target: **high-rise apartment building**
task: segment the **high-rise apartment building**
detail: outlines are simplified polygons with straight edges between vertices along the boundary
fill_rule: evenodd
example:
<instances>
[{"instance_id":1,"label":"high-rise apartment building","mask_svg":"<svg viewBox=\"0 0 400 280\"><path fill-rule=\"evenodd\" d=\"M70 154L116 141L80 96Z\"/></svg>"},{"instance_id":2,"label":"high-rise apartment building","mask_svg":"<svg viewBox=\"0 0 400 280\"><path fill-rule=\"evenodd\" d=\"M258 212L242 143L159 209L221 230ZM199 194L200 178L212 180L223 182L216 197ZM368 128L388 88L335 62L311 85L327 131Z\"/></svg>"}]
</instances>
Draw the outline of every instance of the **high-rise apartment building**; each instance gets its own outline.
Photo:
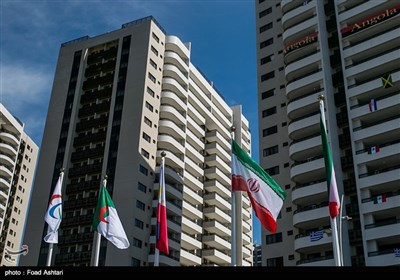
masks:
<instances>
[{"instance_id":1,"label":"high-rise apartment building","mask_svg":"<svg viewBox=\"0 0 400 280\"><path fill-rule=\"evenodd\" d=\"M262 245L260 244L254 244L253 257L253 266L262 266Z\"/></svg>"},{"instance_id":2,"label":"high-rise apartment building","mask_svg":"<svg viewBox=\"0 0 400 280\"><path fill-rule=\"evenodd\" d=\"M43 140L25 241L33 249L23 264L44 265L47 255L47 244L42 241L46 228L43 219L50 195L58 177L60 167L65 169L63 188L63 218L53 260L54 265L89 266L92 255L93 232L91 226L101 180L104 175L108 176L107 186L131 245L127 250L120 250L102 238L99 265L152 266L154 261L158 180L162 152L166 153L165 172L169 246L169 256L160 254L160 265L174 266L231 265L231 193L230 189L231 129L235 125L235 139L249 154L251 136L247 119L243 116L241 106L229 107L212 83L190 61L191 52L190 43L182 43L178 37L167 35L154 18L148 17L122 25L120 29L91 38L85 37L62 44L59 56ZM243 192L239 197L242 215L238 224L242 226L238 260L249 267L252 263L252 214L248 197Z\"/></svg>"},{"instance_id":3,"label":"high-rise apartment building","mask_svg":"<svg viewBox=\"0 0 400 280\"><path fill-rule=\"evenodd\" d=\"M19 119L14 116L0 102L0 266L14 266L18 265L21 254L17 254L23 246L23 236L26 220L28 204L29 204L38 153L38 147L26 133L24 130L24 125Z\"/></svg>"},{"instance_id":4,"label":"high-rise apartment building","mask_svg":"<svg viewBox=\"0 0 400 280\"><path fill-rule=\"evenodd\" d=\"M288 194L278 222L278 232L272 235L266 231L262 231L263 265L334 265L330 222L328 208L328 198L319 123L319 109L317 97L323 94L325 98L325 113L329 140L332 150L339 195L344 195L342 207L344 219L337 222L342 225L341 230L344 265L353 266L395 265L400 262L395 253L400 246L400 167L399 163L400 145L400 91L400 7L398 1L346 1L292 0L274 1L256 0L256 9L260 163L285 189Z\"/></svg>"}]
</instances>

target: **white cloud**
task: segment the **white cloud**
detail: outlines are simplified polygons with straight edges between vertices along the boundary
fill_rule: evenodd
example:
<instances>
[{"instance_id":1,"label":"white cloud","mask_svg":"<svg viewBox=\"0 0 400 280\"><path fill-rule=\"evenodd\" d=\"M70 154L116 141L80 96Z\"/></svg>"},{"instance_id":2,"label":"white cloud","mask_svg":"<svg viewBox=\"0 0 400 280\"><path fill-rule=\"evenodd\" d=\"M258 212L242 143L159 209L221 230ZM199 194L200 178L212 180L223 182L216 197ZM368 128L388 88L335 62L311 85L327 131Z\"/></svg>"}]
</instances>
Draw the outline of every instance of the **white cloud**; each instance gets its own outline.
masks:
<instances>
[{"instance_id":1,"label":"white cloud","mask_svg":"<svg viewBox=\"0 0 400 280\"><path fill-rule=\"evenodd\" d=\"M50 91L52 83L52 74L46 72L38 68L22 66L15 66L3 65L1 69L1 94L0 98L2 103L12 107L16 110L27 109L29 108L23 108L28 105L43 103L43 100L47 102L50 95Z\"/></svg>"}]
</instances>

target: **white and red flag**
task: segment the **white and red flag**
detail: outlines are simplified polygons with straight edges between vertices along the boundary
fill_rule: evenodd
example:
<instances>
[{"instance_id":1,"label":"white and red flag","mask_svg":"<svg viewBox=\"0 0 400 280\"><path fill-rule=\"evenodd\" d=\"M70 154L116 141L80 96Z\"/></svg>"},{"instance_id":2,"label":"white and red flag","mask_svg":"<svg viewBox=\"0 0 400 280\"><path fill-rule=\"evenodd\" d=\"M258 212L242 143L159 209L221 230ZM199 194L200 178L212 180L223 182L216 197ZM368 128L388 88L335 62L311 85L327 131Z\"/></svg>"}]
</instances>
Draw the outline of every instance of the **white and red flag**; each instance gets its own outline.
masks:
<instances>
[{"instance_id":1,"label":"white and red flag","mask_svg":"<svg viewBox=\"0 0 400 280\"><path fill-rule=\"evenodd\" d=\"M158 199L157 214L156 237L156 248L163 253L168 255L169 253L168 241L167 220L166 196L165 193L165 176L164 172L165 166L165 161L163 156L160 168L160 175L159 184Z\"/></svg>"}]
</instances>

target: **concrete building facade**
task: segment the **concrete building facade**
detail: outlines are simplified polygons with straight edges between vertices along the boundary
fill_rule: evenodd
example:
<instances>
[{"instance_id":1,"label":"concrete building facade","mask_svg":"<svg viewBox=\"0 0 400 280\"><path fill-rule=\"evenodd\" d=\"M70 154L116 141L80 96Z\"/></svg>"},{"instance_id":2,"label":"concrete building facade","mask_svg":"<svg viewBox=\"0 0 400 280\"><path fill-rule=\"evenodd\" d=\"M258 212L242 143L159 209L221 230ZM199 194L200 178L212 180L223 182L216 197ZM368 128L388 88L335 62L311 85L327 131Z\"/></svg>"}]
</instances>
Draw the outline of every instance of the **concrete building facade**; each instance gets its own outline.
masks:
<instances>
[{"instance_id":1,"label":"concrete building facade","mask_svg":"<svg viewBox=\"0 0 400 280\"><path fill-rule=\"evenodd\" d=\"M0 106L0 266L17 266L22 255L17 253L25 248L23 242L24 232L26 223L27 211L30 199L38 153L38 147L30 137L24 132L24 124L7 110L2 103ZM24 250L24 255L29 251Z\"/></svg>"},{"instance_id":2,"label":"concrete building facade","mask_svg":"<svg viewBox=\"0 0 400 280\"><path fill-rule=\"evenodd\" d=\"M293 0L273 1L256 0L258 87L260 154L261 165L268 170L276 170L271 174L286 190L288 195L278 223L278 232L275 236L262 231L263 265L333 265L332 241L328 210L328 198L319 123L318 95L325 95L325 112L329 141L331 146L339 193L343 197L342 214L351 218L342 220L341 230L344 265L353 266L396 265L399 261L394 252L400 247L400 207L399 192L400 174L399 170L400 94L399 90L400 72L400 7L397 1L348 1L344 0L326 1L297 1ZM322 238L316 241L310 237L316 232L322 232Z\"/></svg>"},{"instance_id":3,"label":"concrete building facade","mask_svg":"<svg viewBox=\"0 0 400 280\"><path fill-rule=\"evenodd\" d=\"M46 228L41 217L46 210L48 200L57 179L60 168L65 168L63 188L63 218L53 261L54 265L86 266L90 264L92 253L93 233L91 225L101 179L106 174L108 178L107 187L112 197L131 245L127 250L120 250L102 238L99 266L152 266L154 261L158 178L162 152L166 152L165 173L169 244L169 256L160 254L160 265L179 266L219 265L224 266L231 264L231 229L230 154L231 128L234 124L236 141L249 153L251 136L247 119L242 115L241 106L229 107L212 83L190 62L191 48L190 43L183 43L178 37L168 35L152 16L124 24L117 30L91 38L85 37L62 44L58 60L35 184L37 188L33 194L26 243L32 244L35 253L24 264L43 265L47 256L47 244L42 241ZM252 265L252 215L249 200L245 194L241 194L241 242L240 259L243 265Z\"/></svg>"}]
</instances>

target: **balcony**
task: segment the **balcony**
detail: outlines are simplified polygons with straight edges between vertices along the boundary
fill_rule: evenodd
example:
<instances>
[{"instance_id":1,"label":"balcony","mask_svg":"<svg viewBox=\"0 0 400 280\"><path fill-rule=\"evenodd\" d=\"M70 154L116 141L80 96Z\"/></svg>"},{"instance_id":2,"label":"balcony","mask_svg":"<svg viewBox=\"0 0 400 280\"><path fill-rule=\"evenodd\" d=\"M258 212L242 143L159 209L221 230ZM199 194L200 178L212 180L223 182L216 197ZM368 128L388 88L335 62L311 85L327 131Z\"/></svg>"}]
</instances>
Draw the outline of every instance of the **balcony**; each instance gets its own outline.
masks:
<instances>
[{"instance_id":1,"label":"balcony","mask_svg":"<svg viewBox=\"0 0 400 280\"><path fill-rule=\"evenodd\" d=\"M319 240L315 241L311 241L310 234L310 233L305 234L301 235L295 239L294 247L296 252L301 253L312 253L316 251L321 252L325 251L332 250L332 237L331 235L324 232L323 237Z\"/></svg>"},{"instance_id":2,"label":"balcony","mask_svg":"<svg viewBox=\"0 0 400 280\"><path fill-rule=\"evenodd\" d=\"M185 112L181 111L179 111L175 108L169 105L161 105L160 108L160 119L167 119L172 121L178 126L183 126L183 128L186 124Z\"/></svg>"},{"instance_id":3,"label":"balcony","mask_svg":"<svg viewBox=\"0 0 400 280\"><path fill-rule=\"evenodd\" d=\"M194 161L198 163L203 163L204 161L204 157L201 152L202 150L203 149L197 150L188 142L187 141L185 146L186 150L186 156L192 158L193 160Z\"/></svg>"},{"instance_id":4,"label":"balcony","mask_svg":"<svg viewBox=\"0 0 400 280\"><path fill-rule=\"evenodd\" d=\"M209 120L212 119L211 111L211 107L207 106L207 107L197 98L195 94L190 91L189 92L189 102L193 108L195 108L197 112Z\"/></svg>"},{"instance_id":5,"label":"balcony","mask_svg":"<svg viewBox=\"0 0 400 280\"><path fill-rule=\"evenodd\" d=\"M182 42L178 37L171 35L167 36L166 37L165 44L166 46L166 50L171 51L172 51L177 54L184 60L185 60L189 59L190 55L190 51Z\"/></svg>"},{"instance_id":6,"label":"balcony","mask_svg":"<svg viewBox=\"0 0 400 280\"><path fill-rule=\"evenodd\" d=\"M317 27L317 19L318 21L317 15L309 14L308 17L301 21L299 21L294 25L284 30L282 37L283 43L286 45L291 44L292 42L304 37L313 32L316 31Z\"/></svg>"},{"instance_id":7,"label":"balcony","mask_svg":"<svg viewBox=\"0 0 400 280\"><path fill-rule=\"evenodd\" d=\"M187 89L186 89L176 80L172 78L163 78L162 81L162 91L170 91L176 94L180 99L185 100L188 98L188 94Z\"/></svg>"},{"instance_id":8,"label":"balcony","mask_svg":"<svg viewBox=\"0 0 400 280\"><path fill-rule=\"evenodd\" d=\"M185 150L184 145L184 140L179 141L170 135L166 134L158 134L157 140L158 144L158 149L163 150L168 150L174 153L175 154L184 154Z\"/></svg>"},{"instance_id":9,"label":"balcony","mask_svg":"<svg viewBox=\"0 0 400 280\"><path fill-rule=\"evenodd\" d=\"M165 162L166 165L176 170L180 170L184 169L184 163L182 159L181 158L182 154L178 157L174 152L167 150L163 150L165 151L158 150L156 154L157 158L161 158L161 153L164 152L166 153Z\"/></svg>"},{"instance_id":10,"label":"balcony","mask_svg":"<svg viewBox=\"0 0 400 280\"><path fill-rule=\"evenodd\" d=\"M321 137L318 133L317 135L312 135L311 139L307 137L307 138L302 141L297 140L292 143L289 147L289 155L292 160L297 161L304 158L313 157L321 153L322 149L322 142Z\"/></svg>"},{"instance_id":11,"label":"balcony","mask_svg":"<svg viewBox=\"0 0 400 280\"><path fill-rule=\"evenodd\" d=\"M183 201L182 206L182 214L191 219L203 219L203 213L194 206L185 201Z\"/></svg>"},{"instance_id":12,"label":"balcony","mask_svg":"<svg viewBox=\"0 0 400 280\"><path fill-rule=\"evenodd\" d=\"M311 112L304 116L291 121L288 126L288 134L291 139L294 139L306 136L307 135L314 134L317 130L321 129L319 127L320 118L319 111L313 111L315 112Z\"/></svg>"},{"instance_id":13,"label":"balcony","mask_svg":"<svg viewBox=\"0 0 400 280\"><path fill-rule=\"evenodd\" d=\"M231 173L231 167L216 154L213 154L206 157L205 158L205 164L210 167L212 166L216 166L224 173Z\"/></svg>"},{"instance_id":14,"label":"balcony","mask_svg":"<svg viewBox=\"0 0 400 280\"><path fill-rule=\"evenodd\" d=\"M292 190L292 202L299 205L306 205L311 203L314 201L319 201L323 200L328 196L327 193L327 184L325 180L321 180L317 181L314 181L310 183L308 183L304 185L296 185Z\"/></svg>"},{"instance_id":15,"label":"balcony","mask_svg":"<svg viewBox=\"0 0 400 280\"><path fill-rule=\"evenodd\" d=\"M205 175L207 179L213 179L218 180L221 184L226 185L230 185L230 174L228 175L224 173L216 167L212 167L205 169L204 174Z\"/></svg>"},{"instance_id":16,"label":"balcony","mask_svg":"<svg viewBox=\"0 0 400 280\"><path fill-rule=\"evenodd\" d=\"M188 78L182 72L178 67L172 64L164 64L163 69L163 76L166 77L170 77L177 81L179 84L188 86L187 85L188 83Z\"/></svg>"},{"instance_id":17,"label":"balcony","mask_svg":"<svg viewBox=\"0 0 400 280\"><path fill-rule=\"evenodd\" d=\"M366 266L382 266L380 267L387 266L398 266L399 262L399 258L395 256L394 251L394 249L386 249L388 250L383 250L371 252L368 252L368 256L365 260Z\"/></svg>"},{"instance_id":18,"label":"balcony","mask_svg":"<svg viewBox=\"0 0 400 280\"><path fill-rule=\"evenodd\" d=\"M186 186L184 186L183 191L183 196L184 200L185 200L194 205L204 204L203 203L203 198L191 189Z\"/></svg>"},{"instance_id":19,"label":"balcony","mask_svg":"<svg viewBox=\"0 0 400 280\"><path fill-rule=\"evenodd\" d=\"M186 111L186 104L185 99L181 99L177 94L171 91L164 90L161 94L161 104L166 105L172 106L178 110L182 111Z\"/></svg>"},{"instance_id":20,"label":"balcony","mask_svg":"<svg viewBox=\"0 0 400 280\"><path fill-rule=\"evenodd\" d=\"M187 128L187 133L191 132L194 137L192 138L201 139L205 134L205 130L204 126L200 126L191 116L192 115L188 115L187 118L187 124L188 130ZM202 148L204 145L204 143L200 142L202 143L201 146Z\"/></svg>"},{"instance_id":21,"label":"balcony","mask_svg":"<svg viewBox=\"0 0 400 280\"><path fill-rule=\"evenodd\" d=\"M231 146L230 142L223 137L218 131L219 130L211 130L213 131L208 131L205 135L206 139L209 143L212 142L217 142L218 145L225 151L230 151L231 147Z\"/></svg>"},{"instance_id":22,"label":"balcony","mask_svg":"<svg viewBox=\"0 0 400 280\"><path fill-rule=\"evenodd\" d=\"M168 231L170 231L179 234L183 231L181 229L181 225L180 223L169 218L167 218L167 225ZM152 226L156 226L157 224L157 219L155 218L151 218L151 222L150 220ZM182 220L183 222L183 217ZM182 225L183 227L183 224Z\"/></svg>"},{"instance_id":23,"label":"balcony","mask_svg":"<svg viewBox=\"0 0 400 280\"><path fill-rule=\"evenodd\" d=\"M321 70L319 71L314 73L310 73L310 74L303 77L298 78L287 84L286 88L286 92L288 100L295 98L300 95L304 93L312 91L314 88L318 88L323 79L323 71Z\"/></svg>"},{"instance_id":24,"label":"balcony","mask_svg":"<svg viewBox=\"0 0 400 280\"><path fill-rule=\"evenodd\" d=\"M204 258L212 262L216 263L220 265L230 265L231 261L231 257L225 253L222 252L216 249L211 249L207 250L203 250L202 254L203 258Z\"/></svg>"},{"instance_id":25,"label":"balcony","mask_svg":"<svg viewBox=\"0 0 400 280\"><path fill-rule=\"evenodd\" d=\"M185 169L187 170L193 175L200 178L204 176L204 171L201 167L188 157L186 157L185 160Z\"/></svg>"},{"instance_id":26,"label":"balcony","mask_svg":"<svg viewBox=\"0 0 400 280\"><path fill-rule=\"evenodd\" d=\"M226 226L216 220L210 220L212 221L203 222L203 227L208 233L212 233L216 234L220 236L226 237L230 237L231 235L231 230Z\"/></svg>"},{"instance_id":27,"label":"balcony","mask_svg":"<svg viewBox=\"0 0 400 280\"><path fill-rule=\"evenodd\" d=\"M187 171L185 171L184 180L184 184L194 191L202 191L203 189L203 182L200 180L203 178L197 177L196 177Z\"/></svg>"},{"instance_id":28,"label":"balcony","mask_svg":"<svg viewBox=\"0 0 400 280\"><path fill-rule=\"evenodd\" d=\"M323 256L321 257L313 258L302 260L300 260L296 262L297 266L324 266L328 267L328 266L332 267L335 266L335 262L333 258L333 256Z\"/></svg>"},{"instance_id":29,"label":"balcony","mask_svg":"<svg viewBox=\"0 0 400 280\"><path fill-rule=\"evenodd\" d=\"M315 178L320 178L324 173L325 169L325 165L323 156L318 156L293 164L291 169L290 171L290 175L293 181L298 182L307 182L312 180Z\"/></svg>"},{"instance_id":30,"label":"balcony","mask_svg":"<svg viewBox=\"0 0 400 280\"><path fill-rule=\"evenodd\" d=\"M329 214L328 203L315 204L301 208L295 211L293 217L293 225L300 228L314 228L320 226L321 224L325 224L329 223Z\"/></svg>"},{"instance_id":31,"label":"balcony","mask_svg":"<svg viewBox=\"0 0 400 280\"><path fill-rule=\"evenodd\" d=\"M202 249L202 243L196 239L184 233L181 233L181 244L182 248L189 251L192 250Z\"/></svg>"},{"instance_id":32,"label":"balcony","mask_svg":"<svg viewBox=\"0 0 400 280\"><path fill-rule=\"evenodd\" d=\"M159 134L165 134L170 135L178 141L183 140L187 137L183 128L175 124L173 121L165 119L160 119L159 122Z\"/></svg>"},{"instance_id":33,"label":"balcony","mask_svg":"<svg viewBox=\"0 0 400 280\"><path fill-rule=\"evenodd\" d=\"M198 234L202 234L203 232L203 228L192 220L189 219L184 216L182 216L182 231L190 235Z\"/></svg>"},{"instance_id":34,"label":"balcony","mask_svg":"<svg viewBox=\"0 0 400 280\"><path fill-rule=\"evenodd\" d=\"M182 188L178 188L177 186L173 185L167 183L165 188L166 194L167 197L172 198L179 200L181 200L183 199ZM159 183L154 183L153 185L153 189L156 193L158 191L159 187Z\"/></svg>"},{"instance_id":35,"label":"balcony","mask_svg":"<svg viewBox=\"0 0 400 280\"><path fill-rule=\"evenodd\" d=\"M281 2L282 14L283 12L282 20L282 24L284 28L287 28L287 26L291 26L299 22L301 22L308 17L312 15L313 15L316 5L316 1L310 1L307 5L303 5L302 1L301 3L295 1L289 0L282 0Z\"/></svg>"},{"instance_id":36,"label":"balcony","mask_svg":"<svg viewBox=\"0 0 400 280\"><path fill-rule=\"evenodd\" d=\"M0 142L0 150L4 151L4 153L10 154L12 156L16 156L18 154L17 149L17 148L12 145L8 143L2 142Z\"/></svg>"},{"instance_id":37,"label":"balcony","mask_svg":"<svg viewBox=\"0 0 400 280\"><path fill-rule=\"evenodd\" d=\"M390 237L397 236L400 231L400 219L390 219L392 220L387 220L378 222L371 224L365 225L365 230L364 232L365 240L373 240ZM395 212L398 213L398 210Z\"/></svg>"},{"instance_id":38,"label":"balcony","mask_svg":"<svg viewBox=\"0 0 400 280\"><path fill-rule=\"evenodd\" d=\"M215 248L221 250L231 250L231 245L230 241L228 241L215 234L212 234L208 235L203 235L202 240L203 243L210 247Z\"/></svg>"},{"instance_id":39,"label":"balcony","mask_svg":"<svg viewBox=\"0 0 400 280\"><path fill-rule=\"evenodd\" d=\"M377 186L385 184L392 183L400 181L400 171L399 173L400 166L395 166L389 168L379 169L365 173L361 174L359 174L359 178L358 185L360 189L370 188L371 189L375 188L375 186Z\"/></svg>"},{"instance_id":40,"label":"balcony","mask_svg":"<svg viewBox=\"0 0 400 280\"><path fill-rule=\"evenodd\" d=\"M159 262L160 266L177 266L175 267L181 266L180 261L179 263L179 258L176 259L169 256L161 255L160 253L159 258ZM149 254L148 261L150 263L154 263L154 252L153 254Z\"/></svg>"},{"instance_id":41,"label":"balcony","mask_svg":"<svg viewBox=\"0 0 400 280\"><path fill-rule=\"evenodd\" d=\"M210 220L216 220L224 224L227 223L231 223L231 218L228 214L217 207L213 206L209 207L205 207L203 210L205 218L206 217Z\"/></svg>"},{"instance_id":42,"label":"balcony","mask_svg":"<svg viewBox=\"0 0 400 280\"><path fill-rule=\"evenodd\" d=\"M219 156L224 162L226 162L230 163L231 159L231 155L225 150L223 148L220 144L216 142L212 142L205 145L205 149L208 155L209 154L215 154Z\"/></svg>"},{"instance_id":43,"label":"balcony","mask_svg":"<svg viewBox=\"0 0 400 280\"><path fill-rule=\"evenodd\" d=\"M182 58L176 53L172 51L166 50L164 54L164 63L167 64L172 64L178 67L181 72L186 76L187 76L188 70L188 66Z\"/></svg>"},{"instance_id":44,"label":"balcony","mask_svg":"<svg viewBox=\"0 0 400 280\"><path fill-rule=\"evenodd\" d=\"M208 180L204 182L204 186L207 191L210 192L215 192L225 199L230 201L231 197L231 192L230 188L226 187L216 180L215 179L213 180Z\"/></svg>"},{"instance_id":45,"label":"balcony","mask_svg":"<svg viewBox=\"0 0 400 280\"><path fill-rule=\"evenodd\" d=\"M13 147L18 147L19 143L19 137L18 135L8 131L3 130L1 131L0 132L0 140L1 142L10 143L10 145L15 146Z\"/></svg>"},{"instance_id":46,"label":"balcony","mask_svg":"<svg viewBox=\"0 0 400 280\"><path fill-rule=\"evenodd\" d=\"M197 256L194 254L182 249L180 252L180 263L184 266L200 266L201 264L201 258Z\"/></svg>"}]
</instances>

